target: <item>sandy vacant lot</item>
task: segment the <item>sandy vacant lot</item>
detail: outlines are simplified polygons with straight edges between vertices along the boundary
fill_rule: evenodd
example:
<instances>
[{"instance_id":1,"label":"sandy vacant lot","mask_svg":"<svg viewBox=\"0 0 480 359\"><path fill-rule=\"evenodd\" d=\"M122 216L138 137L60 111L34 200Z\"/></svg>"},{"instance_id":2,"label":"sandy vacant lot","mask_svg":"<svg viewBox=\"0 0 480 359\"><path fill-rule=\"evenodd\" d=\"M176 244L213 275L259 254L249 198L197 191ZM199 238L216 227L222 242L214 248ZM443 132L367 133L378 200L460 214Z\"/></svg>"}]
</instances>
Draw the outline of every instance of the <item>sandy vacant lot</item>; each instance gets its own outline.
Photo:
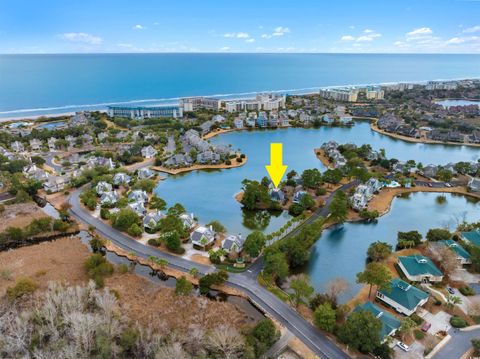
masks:
<instances>
[{"instance_id":1,"label":"sandy vacant lot","mask_svg":"<svg viewBox=\"0 0 480 359\"><path fill-rule=\"evenodd\" d=\"M5 210L0 215L0 232L2 232L8 227L24 227L30 223L33 219L37 219L43 217L47 217L47 215L43 212L41 208L37 206L34 202L30 202L26 203L22 203L10 205L6 206Z\"/></svg>"}]
</instances>

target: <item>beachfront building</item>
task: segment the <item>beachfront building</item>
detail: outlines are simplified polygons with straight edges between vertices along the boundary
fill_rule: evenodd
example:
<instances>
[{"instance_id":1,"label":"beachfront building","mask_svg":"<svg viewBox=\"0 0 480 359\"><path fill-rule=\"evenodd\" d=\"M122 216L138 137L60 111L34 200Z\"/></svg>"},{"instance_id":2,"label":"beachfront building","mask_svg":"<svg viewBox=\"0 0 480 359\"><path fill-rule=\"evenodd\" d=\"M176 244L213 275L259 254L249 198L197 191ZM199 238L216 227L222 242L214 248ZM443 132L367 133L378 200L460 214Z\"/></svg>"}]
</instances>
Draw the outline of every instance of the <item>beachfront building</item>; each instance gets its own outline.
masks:
<instances>
[{"instance_id":1,"label":"beachfront building","mask_svg":"<svg viewBox=\"0 0 480 359\"><path fill-rule=\"evenodd\" d=\"M429 294L417 288L398 278L391 279L389 290L378 290L376 296L378 299L394 309L398 312L407 316L409 316L416 312L419 307L424 305L428 300Z\"/></svg>"},{"instance_id":2,"label":"beachfront building","mask_svg":"<svg viewBox=\"0 0 480 359\"><path fill-rule=\"evenodd\" d=\"M393 337L401 325L401 322L394 316L388 312L383 310L379 307L371 302L367 302L354 308L354 312L363 311L361 310L371 312L374 316L380 320L382 324L382 328L380 334L381 341L384 342L389 335Z\"/></svg>"},{"instance_id":3,"label":"beachfront building","mask_svg":"<svg viewBox=\"0 0 480 359\"><path fill-rule=\"evenodd\" d=\"M221 107L221 100L216 99L212 98L202 97L191 97L189 98L184 98L180 99L180 107L185 111L195 111L199 109L204 109L216 111L219 111Z\"/></svg>"},{"instance_id":4,"label":"beachfront building","mask_svg":"<svg viewBox=\"0 0 480 359\"><path fill-rule=\"evenodd\" d=\"M225 101L225 110L230 113L234 112L249 111L270 111L277 110L285 108L286 104L286 95L264 94L257 94L255 98L251 99L233 100Z\"/></svg>"},{"instance_id":5,"label":"beachfront building","mask_svg":"<svg viewBox=\"0 0 480 359\"><path fill-rule=\"evenodd\" d=\"M358 92L356 89L350 88L337 88L333 89L320 89L319 94L322 98L329 99L337 101L350 102L356 102L358 97Z\"/></svg>"},{"instance_id":6,"label":"beachfront building","mask_svg":"<svg viewBox=\"0 0 480 359\"><path fill-rule=\"evenodd\" d=\"M459 84L455 81L430 81L426 84L425 89L430 91L437 90L453 90L457 89L458 85Z\"/></svg>"},{"instance_id":7,"label":"beachfront building","mask_svg":"<svg viewBox=\"0 0 480 359\"><path fill-rule=\"evenodd\" d=\"M365 95L368 101L369 100L383 100L384 98L384 92L382 88L378 86L369 86L366 88Z\"/></svg>"},{"instance_id":8,"label":"beachfront building","mask_svg":"<svg viewBox=\"0 0 480 359\"><path fill-rule=\"evenodd\" d=\"M454 252L457 258L458 262L462 265L471 263L471 257L469 252L459 244L450 238L449 240L447 240L439 241L439 244L444 246L448 248Z\"/></svg>"},{"instance_id":9,"label":"beachfront building","mask_svg":"<svg viewBox=\"0 0 480 359\"><path fill-rule=\"evenodd\" d=\"M162 117L167 117L178 118L183 116L183 108L178 106L163 106L141 107L115 106L108 106L108 115L111 117L125 117L133 119L157 118Z\"/></svg>"},{"instance_id":10,"label":"beachfront building","mask_svg":"<svg viewBox=\"0 0 480 359\"><path fill-rule=\"evenodd\" d=\"M443 279L443 274L438 267L434 264L430 258L420 255L413 255L409 256L402 256L398 257L398 264L400 268L405 275L410 281L427 283L430 282L441 282Z\"/></svg>"}]
</instances>

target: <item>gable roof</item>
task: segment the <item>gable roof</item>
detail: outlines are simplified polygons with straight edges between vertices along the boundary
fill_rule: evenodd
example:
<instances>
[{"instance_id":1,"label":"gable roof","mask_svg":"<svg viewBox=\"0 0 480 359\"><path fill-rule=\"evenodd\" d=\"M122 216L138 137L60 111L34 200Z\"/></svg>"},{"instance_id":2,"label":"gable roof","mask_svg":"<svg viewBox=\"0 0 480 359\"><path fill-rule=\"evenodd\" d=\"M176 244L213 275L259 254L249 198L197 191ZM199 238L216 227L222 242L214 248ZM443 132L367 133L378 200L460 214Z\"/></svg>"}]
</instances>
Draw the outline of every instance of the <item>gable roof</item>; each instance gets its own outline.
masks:
<instances>
[{"instance_id":1,"label":"gable roof","mask_svg":"<svg viewBox=\"0 0 480 359\"><path fill-rule=\"evenodd\" d=\"M390 291L386 290L380 290L377 292L391 299L397 303L410 310L414 310L422 300L428 298L429 294L409 284L398 278L393 278L390 283L391 286Z\"/></svg>"},{"instance_id":2,"label":"gable roof","mask_svg":"<svg viewBox=\"0 0 480 359\"><path fill-rule=\"evenodd\" d=\"M382 310L381 308L370 302L367 302L362 305L358 305L354 310L355 313L361 310L369 311L377 318L382 322L381 337L382 339L391 334L392 332L397 330L401 326L401 322L394 316L388 312Z\"/></svg>"},{"instance_id":3,"label":"gable roof","mask_svg":"<svg viewBox=\"0 0 480 359\"><path fill-rule=\"evenodd\" d=\"M438 242L446 246L452 250L459 256L465 259L470 259L470 253L458 243L451 239L447 240L445 240Z\"/></svg>"},{"instance_id":4,"label":"gable roof","mask_svg":"<svg viewBox=\"0 0 480 359\"><path fill-rule=\"evenodd\" d=\"M416 275L424 275L443 276L443 274L438 268L431 260L430 258L420 255L412 255L410 256L399 256L398 259L406 270L407 270L408 274L415 276Z\"/></svg>"},{"instance_id":5,"label":"gable roof","mask_svg":"<svg viewBox=\"0 0 480 359\"><path fill-rule=\"evenodd\" d=\"M461 236L468 241L474 244L475 245L480 246L480 231L476 230L472 230L474 231L465 232L461 232Z\"/></svg>"}]
</instances>

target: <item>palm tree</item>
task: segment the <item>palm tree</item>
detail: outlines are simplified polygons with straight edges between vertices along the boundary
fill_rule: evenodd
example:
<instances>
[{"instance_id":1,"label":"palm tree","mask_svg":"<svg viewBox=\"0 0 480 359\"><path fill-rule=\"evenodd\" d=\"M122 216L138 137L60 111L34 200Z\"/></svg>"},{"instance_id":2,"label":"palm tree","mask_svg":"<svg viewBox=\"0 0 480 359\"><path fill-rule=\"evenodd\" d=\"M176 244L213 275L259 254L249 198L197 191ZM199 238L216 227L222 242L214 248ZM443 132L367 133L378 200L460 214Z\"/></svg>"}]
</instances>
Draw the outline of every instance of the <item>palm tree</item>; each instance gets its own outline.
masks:
<instances>
[{"instance_id":1,"label":"palm tree","mask_svg":"<svg viewBox=\"0 0 480 359\"><path fill-rule=\"evenodd\" d=\"M460 297L452 295L449 295L446 297L447 301L447 306L449 309L453 309L455 305L461 304L462 303L462 299Z\"/></svg>"}]
</instances>

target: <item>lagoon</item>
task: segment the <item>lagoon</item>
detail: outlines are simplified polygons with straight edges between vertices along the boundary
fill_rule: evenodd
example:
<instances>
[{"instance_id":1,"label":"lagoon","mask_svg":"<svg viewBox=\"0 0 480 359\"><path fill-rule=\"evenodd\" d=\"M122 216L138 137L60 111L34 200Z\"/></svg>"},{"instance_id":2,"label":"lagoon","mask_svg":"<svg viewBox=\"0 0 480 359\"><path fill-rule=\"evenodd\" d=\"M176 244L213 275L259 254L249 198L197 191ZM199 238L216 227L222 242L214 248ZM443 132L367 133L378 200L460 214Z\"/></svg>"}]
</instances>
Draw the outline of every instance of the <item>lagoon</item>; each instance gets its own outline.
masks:
<instances>
[{"instance_id":1,"label":"lagoon","mask_svg":"<svg viewBox=\"0 0 480 359\"><path fill-rule=\"evenodd\" d=\"M377 133L371 130L368 121L357 121L353 128L325 127L314 129L292 128L288 129L244 131L226 133L211 139L214 144L232 144L234 149L240 148L248 157L247 163L243 166L229 170L196 171L168 177L159 183L155 192L171 205L177 202L183 204L188 211L194 213L203 224L213 220L218 220L224 224L229 232L247 234L254 229L263 230L268 233L277 229L290 218L286 212L273 215L266 213L254 215L242 213L240 205L233 196L241 190L241 182L246 178L259 180L267 174L265 168L269 161L269 147L271 142L283 142L284 164L289 166L288 170L295 169L298 173L308 168L317 168L324 172L324 167L314 154L313 149L319 147L323 142L334 140L340 143L352 142L360 145L368 142L375 149L385 148L388 156L403 160L414 159L423 163L445 164L451 162L477 160L480 156L480 149L466 146L456 146L410 143Z\"/></svg>"},{"instance_id":2,"label":"lagoon","mask_svg":"<svg viewBox=\"0 0 480 359\"><path fill-rule=\"evenodd\" d=\"M423 236L431 228L446 227L453 231L461 221L478 221L480 217L480 204L476 201L461 195L445 194L446 202L436 199L441 195L437 193L418 192L394 198L390 211L375 222L370 223L364 222L346 223L341 226L325 230L312 248L310 261L306 270L314 287L316 292L324 292L329 281L335 278L341 277L349 282L349 290L339 298L340 302L345 302L352 298L362 286L355 283L356 274L364 269L366 262L366 254L368 247L372 242L379 241L387 242L395 246L398 231L418 230Z\"/></svg>"},{"instance_id":3,"label":"lagoon","mask_svg":"<svg viewBox=\"0 0 480 359\"><path fill-rule=\"evenodd\" d=\"M474 101L476 100L465 100L451 99L447 99L449 100L436 101L436 103L446 108L454 106L462 106L475 105L479 105L480 107L480 100Z\"/></svg>"}]
</instances>

